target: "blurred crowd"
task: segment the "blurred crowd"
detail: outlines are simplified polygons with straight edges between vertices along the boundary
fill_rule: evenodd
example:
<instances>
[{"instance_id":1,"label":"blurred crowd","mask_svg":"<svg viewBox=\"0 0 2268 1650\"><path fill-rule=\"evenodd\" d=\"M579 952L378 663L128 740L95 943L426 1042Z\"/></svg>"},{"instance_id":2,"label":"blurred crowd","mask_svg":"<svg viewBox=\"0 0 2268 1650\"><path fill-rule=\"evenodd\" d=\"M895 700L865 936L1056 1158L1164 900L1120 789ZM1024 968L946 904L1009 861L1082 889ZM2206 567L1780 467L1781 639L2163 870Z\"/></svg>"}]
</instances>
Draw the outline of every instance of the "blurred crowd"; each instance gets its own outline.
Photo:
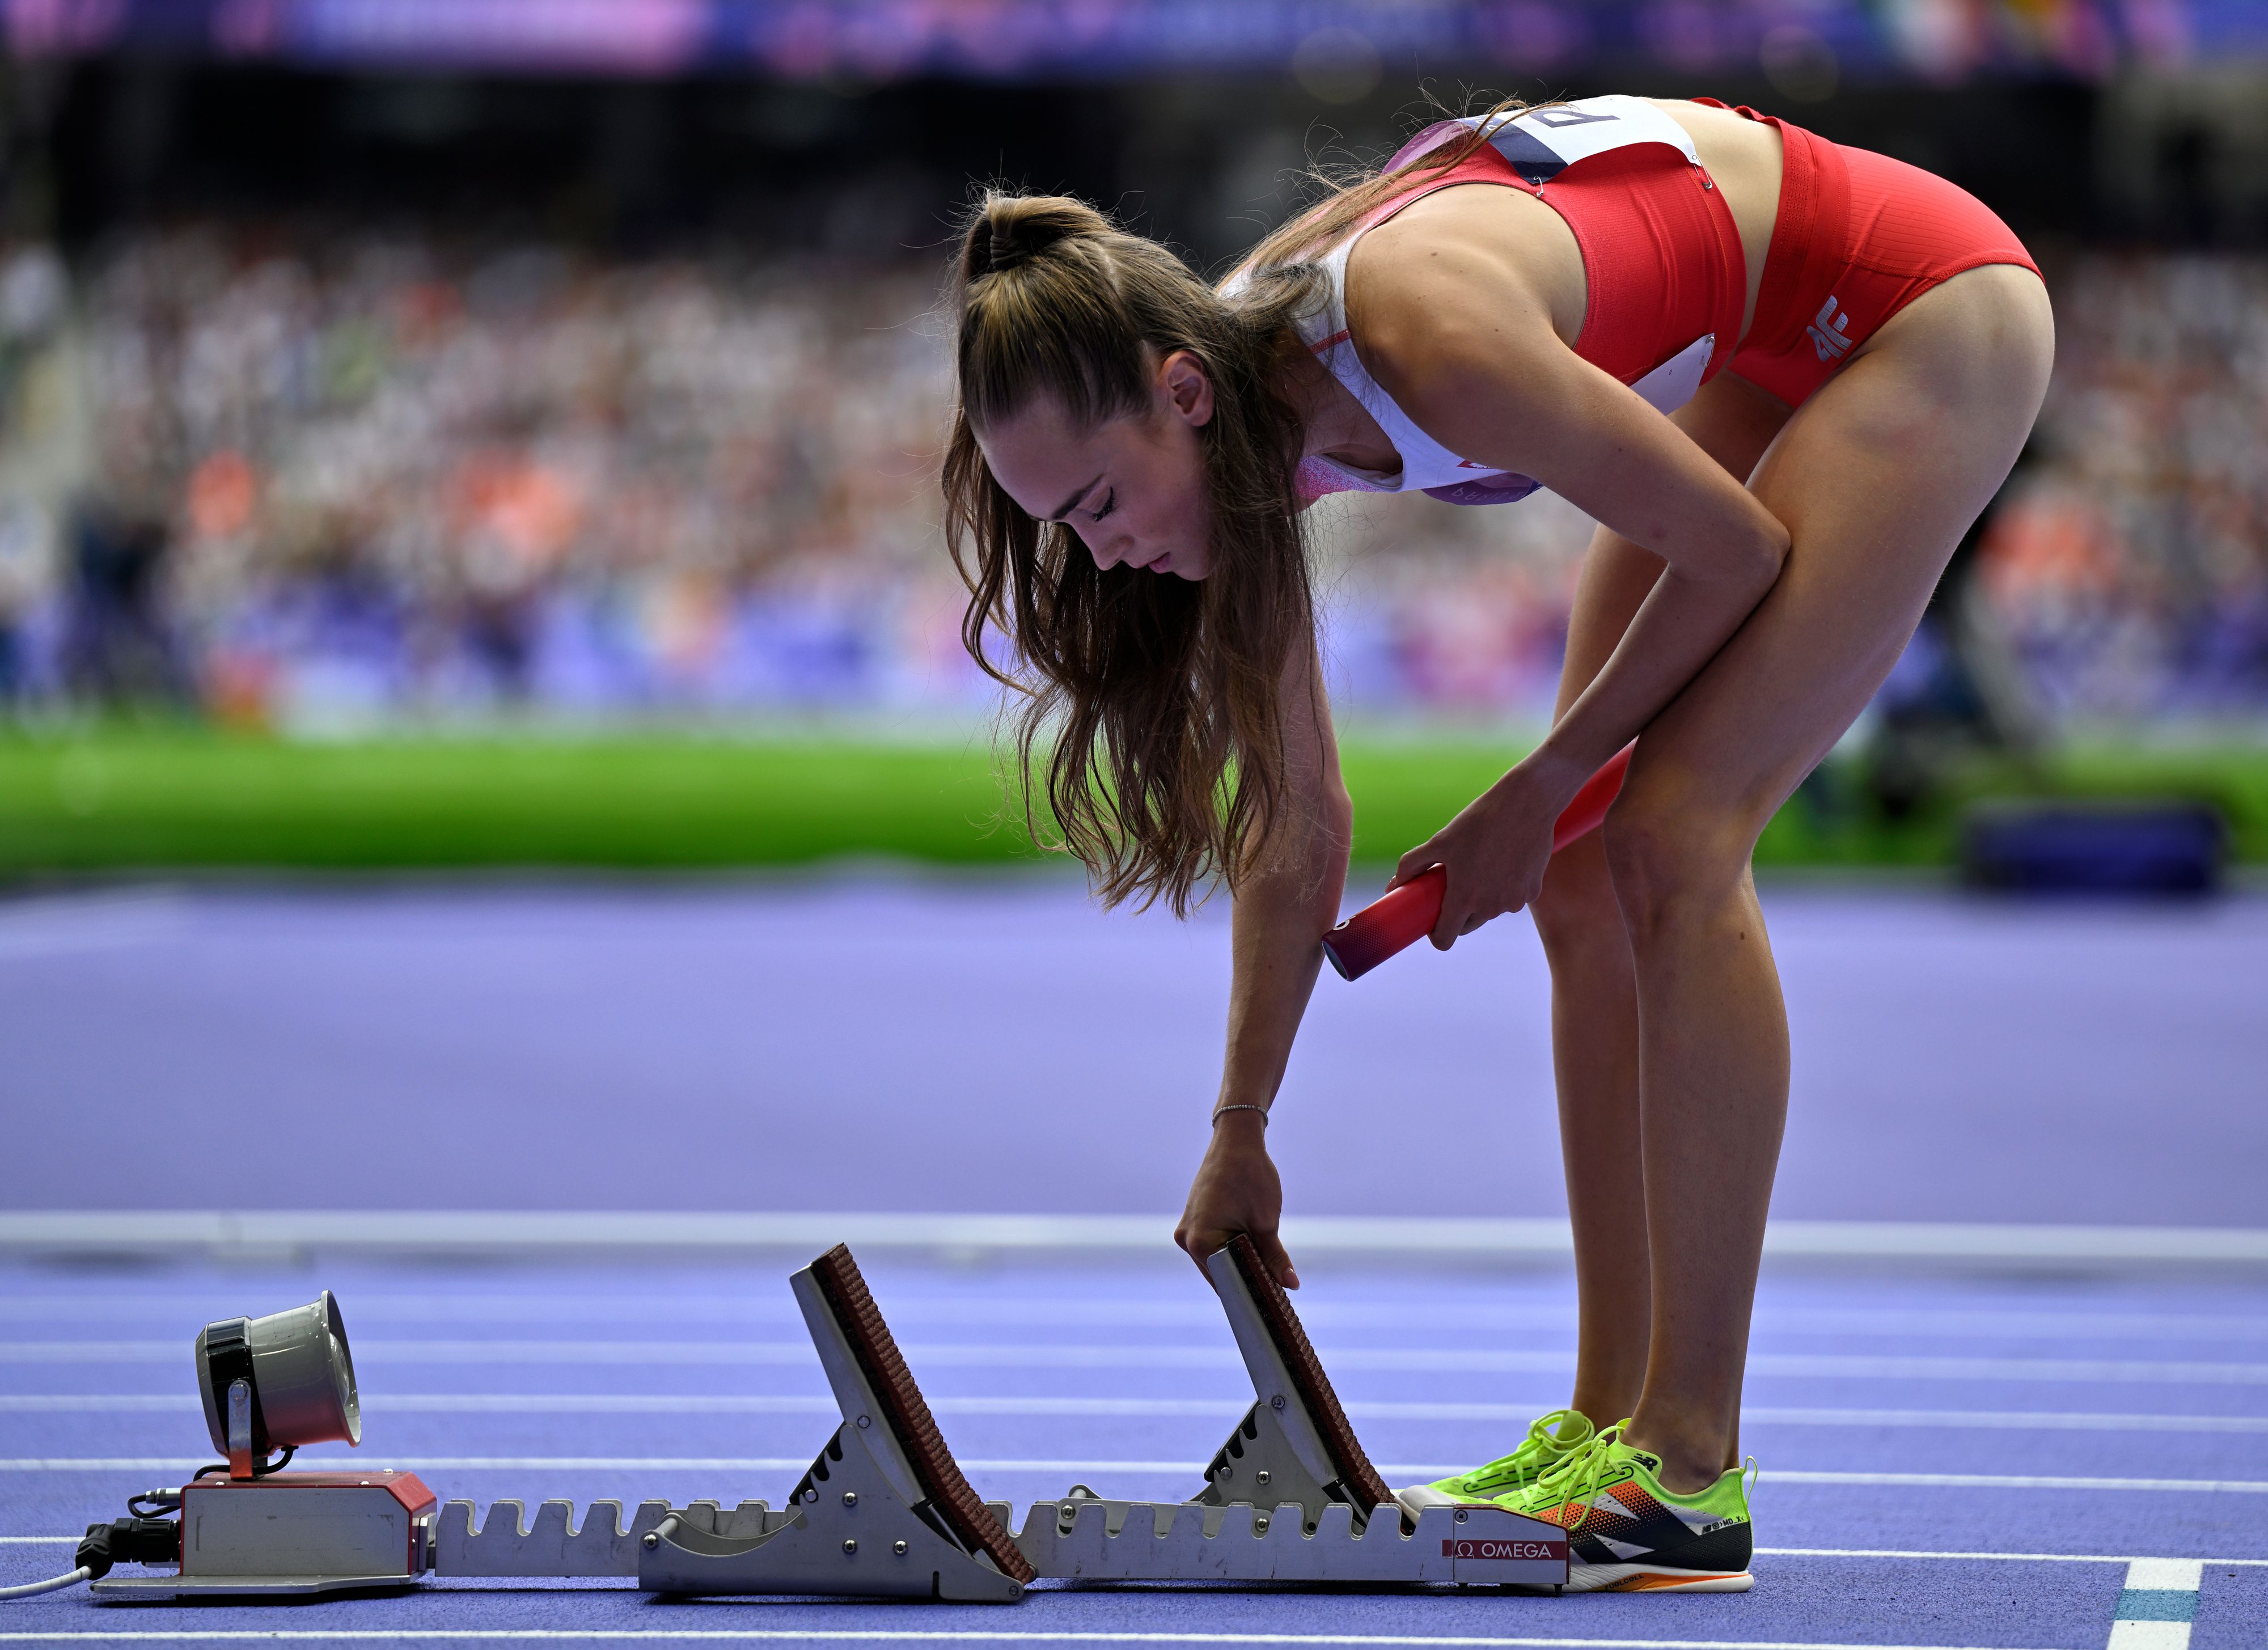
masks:
<instances>
[{"instance_id":1,"label":"blurred crowd","mask_svg":"<svg viewBox=\"0 0 2268 1650\"><path fill-rule=\"evenodd\" d=\"M2099 255L2080 261L2058 291L2058 356L2055 381L2031 448L1990 526L1979 569L1988 601L2051 715L2124 720L2258 714L2268 706L2268 259L2220 255Z\"/></svg>"},{"instance_id":2,"label":"blurred crowd","mask_svg":"<svg viewBox=\"0 0 2268 1650\"><path fill-rule=\"evenodd\" d=\"M691 257L604 262L570 251L357 235L332 239L212 225L125 239L73 269L36 246L0 257L0 695L23 703L171 698L234 720L310 729L504 711L588 715L873 709L960 714L990 701L958 645L959 589L941 551L934 469L948 387L933 267ZM2043 707L2065 718L2259 714L2268 686L2268 262L2234 256L2085 258L2059 292L2062 363L2039 438L1985 534L1978 586ZM1346 496L1322 505L1323 577L1338 697L1354 709L1534 718L1547 710L1587 523L1543 495L1523 505L1473 511Z\"/></svg>"},{"instance_id":3,"label":"blurred crowd","mask_svg":"<svg viewBox=\"0 0 2268 1650\"><path fill-rule=\"evenodd\" d=\"M68 394L18 387L10 425L58 452L43 490L20 486L12 617L19 694L175 693L234 719L319 723L515 704L571 711L924 702L971 690L954 633L951 576L936 550L934 460L946 385L928 274L670 261L615 266L549 249L475 252L420 241L353 239L313 247L210 229L130 239L85 270L76 300L47 318L48 376L75 386Z\"/></svg>"}]
</instances>

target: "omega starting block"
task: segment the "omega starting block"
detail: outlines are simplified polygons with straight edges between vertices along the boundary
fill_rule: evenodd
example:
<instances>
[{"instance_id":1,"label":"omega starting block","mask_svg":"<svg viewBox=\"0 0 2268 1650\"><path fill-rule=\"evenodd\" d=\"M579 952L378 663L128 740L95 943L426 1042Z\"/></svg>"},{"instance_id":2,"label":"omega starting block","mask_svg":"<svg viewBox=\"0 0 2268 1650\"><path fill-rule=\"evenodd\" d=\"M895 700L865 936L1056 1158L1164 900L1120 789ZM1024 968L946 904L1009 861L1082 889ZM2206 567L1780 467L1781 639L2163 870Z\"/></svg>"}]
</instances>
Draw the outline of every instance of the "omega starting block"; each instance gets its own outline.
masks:
<instances>
[{"instance_id":1,"label":"omega starting block","mask_svg":"<svg viewBox=\"0 0 2268 1650\"><path fill-rule=\"evenodd\" d=\"M958 1468L847 1247L836 1246L790 1279L843 1420L784 1504L644 1501L625 1521L620 1502L592 1501L577 1525L571 1501L545 1500L528 1525L522 1501L497 1499L477 1525L471 1500L441 1503L412 1474L257 1471L271 1441L249 1382L229 1386L231 1478L198 1480L174 1493L181 1520L119 1520L92 1589L102 1595L298 1594L417 1584L425 1577L622 1577L652 1593L688 1595L849 1595L1012 1602L1035 1580L1501 1585L1557 1589L1568 1578L1565 1532L1489 1503L1403 1507L1366 1455L1285 1294L1243 1236L1204 1263L1255 1386L1255 1401L1204 1471L1204 1488L1184 1503L1108 1499L1082 1486L1030 1507L1019 1531L1009 1503L982 1501ZM112 1559L178 1566L175 1574L105 1575ZM335 1364L344 1366L343 1329L336 1329ZM354 1404L350 1366L340 1389ZM336 1302L319 1302L335 1329Z\"/></svg>"}]
</instances>

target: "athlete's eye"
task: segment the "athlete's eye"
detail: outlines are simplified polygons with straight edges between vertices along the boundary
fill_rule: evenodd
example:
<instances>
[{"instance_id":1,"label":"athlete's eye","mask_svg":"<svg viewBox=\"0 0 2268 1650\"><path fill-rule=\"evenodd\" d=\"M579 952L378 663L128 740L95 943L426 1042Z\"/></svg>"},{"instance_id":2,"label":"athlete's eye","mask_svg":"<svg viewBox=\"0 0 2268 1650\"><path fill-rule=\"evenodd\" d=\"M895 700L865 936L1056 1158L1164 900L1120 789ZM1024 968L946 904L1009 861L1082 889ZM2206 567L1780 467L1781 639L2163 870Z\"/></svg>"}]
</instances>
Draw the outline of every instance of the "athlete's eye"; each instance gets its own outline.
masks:
<instances>
[{"instance_id":1,"label":"athlete's eye","mask_svg":"<svg viewBox=\"0 0 2268 1650\"><path fill-rule=\"evenodd\" d=\"M1093 519L1098 522L1115 512L1115 488L1108 492L1102 504L1092 512Z\"/></svg>"}]
</instances>

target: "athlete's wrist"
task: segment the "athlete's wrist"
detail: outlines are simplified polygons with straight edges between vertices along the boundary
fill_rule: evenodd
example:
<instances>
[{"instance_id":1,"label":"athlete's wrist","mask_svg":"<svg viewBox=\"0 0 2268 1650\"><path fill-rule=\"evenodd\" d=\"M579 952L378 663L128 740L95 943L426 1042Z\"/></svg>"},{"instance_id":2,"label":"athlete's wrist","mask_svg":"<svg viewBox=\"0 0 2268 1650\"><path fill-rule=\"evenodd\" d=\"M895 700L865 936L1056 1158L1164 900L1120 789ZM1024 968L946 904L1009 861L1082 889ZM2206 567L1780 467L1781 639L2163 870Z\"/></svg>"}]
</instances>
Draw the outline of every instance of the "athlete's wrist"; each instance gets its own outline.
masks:
<instances>
[{"instance_id":1,"label":"athlete's wrist","mask_svg":"<svg viewBox=\"0 0 2268 1650\"><path fill-rule=\"evenodd\" d=\"M1519 776L1540 789L1546 798L1564 806L1607 758L1602 757L1595 763L1572 749L1555 730L1514 768L1507 777Z\"/></svg>"},{"instance_id":2,"label":"athlete's wrist","mask_svg":"<svg viewBox=\"0 0 2268 1650\"><path fill-rule=\"evenodd\" d=\"M1224 1101L1217 1103L1211 1116L1211 1127L1216 1141L1231 1145L1248 1145L1264 1143L1269 1112L1256 1102Z\"/></svg>"}]
</instances>

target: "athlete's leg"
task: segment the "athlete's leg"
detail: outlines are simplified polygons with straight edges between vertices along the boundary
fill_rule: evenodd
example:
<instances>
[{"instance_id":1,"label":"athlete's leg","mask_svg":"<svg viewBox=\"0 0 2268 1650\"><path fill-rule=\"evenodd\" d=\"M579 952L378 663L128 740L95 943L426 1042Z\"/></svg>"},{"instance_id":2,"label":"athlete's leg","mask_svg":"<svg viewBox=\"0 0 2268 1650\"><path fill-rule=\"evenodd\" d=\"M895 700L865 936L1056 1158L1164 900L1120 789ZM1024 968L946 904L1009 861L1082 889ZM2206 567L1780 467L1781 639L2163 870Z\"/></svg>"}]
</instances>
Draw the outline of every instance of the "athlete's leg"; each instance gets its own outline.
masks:
<instances>
[{"instance_id":1,"label":"athlete's leg","mask_svg":"<svg viewBox=\"0 0 2268 1650\"><path fill-rule=\"evenodd\" d=\"M1652 1313L1639 1125L1637 984L1631 947L1619 915L1599 832L1554 855L1531 912L1552 975L1552 1049L1565 1175L1574 1245L1580 1329L1572 1406L1602 1427L1631 1415L1643 1384ZM1661 559L1602 527L1585 558L1572 613L1557 714L1562 714L1599 669L1662 569Z\"/></svg>"},{"instance_id":2,"label":"athlete's leg","mask_svg":"<svg viewBox=\"0 0 2268 1650\"><path fill-rule=\"evenodd\" d=\"M1631 1414L1645 1381L1652 1313L1639 1119L1638 996L1632 954L1598 834L1554 856L1532 913L1551 969L1554 1063L1568 1200L1574 1238L1580 1329L1572 1406L1603 1427ZM1587 552L1578 583L1556 715L1561 716L1602 668L1664 565L1659 556L1602 527ZM1675 418L1699 445L1744 482L1788 415L1784 404L1740 380L1720 375Z\"/></svg>"},{"instance_id":3,"label":"athlete's leg","mask_svg":"<svg viewBox=\"0 0 2268 1650\"><path fill-rule=\"evenodd\" d=\"M1760 1247L1786 1105L1788 1060L1785 1012L1749 868L1761 828L1868 701L1909 638L1953 546L2003 481L2037 412L2052 357L2052 323L2043 287L2029 272L1999 265L1967 272L1924 295L1894 319L1790 419L1750 483L1793 537L1779 581L1724 649L1646 730L1606 830L1605 850L1632 949L1638 1005L1645 1185L1653 1300L1647 1373L1631 1435L1664 1461L1663 1483L1681 1493L1701 1488L1737 1459L1739 1394Z\"/></svg>"}]
</instances>

